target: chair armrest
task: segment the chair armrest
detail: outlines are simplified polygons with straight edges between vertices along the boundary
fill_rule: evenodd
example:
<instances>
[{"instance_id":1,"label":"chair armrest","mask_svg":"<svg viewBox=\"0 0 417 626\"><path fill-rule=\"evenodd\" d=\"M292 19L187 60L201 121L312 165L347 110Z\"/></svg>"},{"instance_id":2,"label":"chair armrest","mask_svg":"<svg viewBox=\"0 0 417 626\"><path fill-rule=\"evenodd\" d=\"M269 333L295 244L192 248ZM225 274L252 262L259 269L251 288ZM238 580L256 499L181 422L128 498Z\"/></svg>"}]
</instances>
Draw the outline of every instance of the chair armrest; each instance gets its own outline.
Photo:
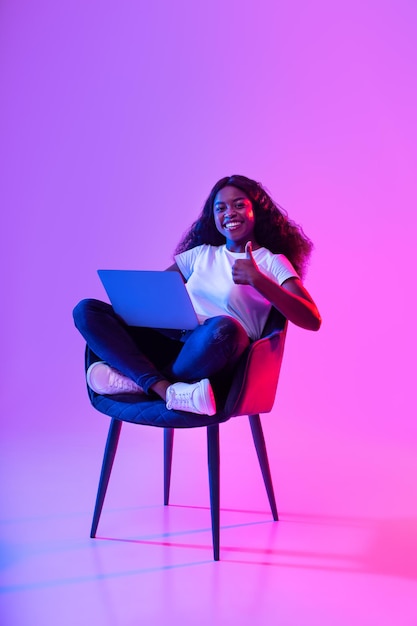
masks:
<instances>
[{"instance_id":1,"label":"chair armrest","mask_svg":"<svg viewBox=\"0 0 417 626\"><path fill-rule=\"evenodd\" d=\"M247 415L270 412L274 403L285 343L286 329L286 324L284 328L275 330L266 336L254 342L243 356L234 375L229 393L226 400L224 413L229 416Z\"/></svg>"}]
</instances>

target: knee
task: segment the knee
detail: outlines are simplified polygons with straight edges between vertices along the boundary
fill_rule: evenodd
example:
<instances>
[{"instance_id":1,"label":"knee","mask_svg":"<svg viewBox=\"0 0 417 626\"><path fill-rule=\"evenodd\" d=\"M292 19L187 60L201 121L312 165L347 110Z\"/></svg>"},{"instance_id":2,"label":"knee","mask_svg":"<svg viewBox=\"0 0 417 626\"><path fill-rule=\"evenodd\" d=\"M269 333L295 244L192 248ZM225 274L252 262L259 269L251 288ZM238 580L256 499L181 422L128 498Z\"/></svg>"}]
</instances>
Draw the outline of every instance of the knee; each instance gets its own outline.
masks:
<instances>
[{"instance_id":1,"label":"knee","mask_svg":"<svg viewBox=\"0 0 417 626\"><path fill-rule=\"evenodd\" d=\"M226 343L244 349L249 345L249 338L244 328L238 321L231 317L225 316L218 316L207 320L206 324L211 327L212 338L214 343Z\"/></svg>"},{"instance_id":2,"label":"knee","mask_svg":"<svg viewBox=\"0 0 417 626\"><path fill-rule=\"evenodd\" d=\"M89 299L83 299L75 306L73 310L73 314L74 322L77 324L80 320L84 319L86 313L88 308L89 308L89 303L92 301Z\"/></svg>"},{"instance_id":3,"label":"knee","mask_svg":"<svg viewBox=\"0 0 417 626\"><path fill-rule=\"evenodd\" d=\"M96 312L101 306L106 304L99 301L100 300L90 299L83 299L74 307L73 312L73 317L76 328L84 327L86 321L92 313Z\"/></svg>"}]
</instances>

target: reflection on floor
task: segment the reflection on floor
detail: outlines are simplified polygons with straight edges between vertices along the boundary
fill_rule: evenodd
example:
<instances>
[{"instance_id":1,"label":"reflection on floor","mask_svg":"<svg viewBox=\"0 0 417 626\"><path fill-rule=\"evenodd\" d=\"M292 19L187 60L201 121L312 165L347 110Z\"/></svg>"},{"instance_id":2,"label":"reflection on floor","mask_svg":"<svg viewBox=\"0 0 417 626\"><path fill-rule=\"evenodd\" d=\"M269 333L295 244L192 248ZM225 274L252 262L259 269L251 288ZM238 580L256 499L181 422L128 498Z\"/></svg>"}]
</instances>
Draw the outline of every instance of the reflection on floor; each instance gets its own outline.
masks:
<instances>
[{"instance_id":1,"label":"reflection on floor","mask_svg":"<svg viewBox=\"0 0 417 626\"><path fill-rule=\"evenodd\" d=\"M272 439L269 447L280 516L278 524L272 521L259 472L243 423L226 425L222 429L221 562L213 563L206 469L204 431L187 431L176 435L171 506L162 506L162 432L125 424L96 540L88 536L107 423L98 422L83 440L51 434L47 441L26 439L2 449L2 483L0 623L10 626L158 625L170 624L336 626L388 625L413 626L417 623L417 501L410 499L417 463L405 449L379 447L368 461L370 450L335 440L297 450L287 436L285 445Z\"/></svg>"}]
</instances>

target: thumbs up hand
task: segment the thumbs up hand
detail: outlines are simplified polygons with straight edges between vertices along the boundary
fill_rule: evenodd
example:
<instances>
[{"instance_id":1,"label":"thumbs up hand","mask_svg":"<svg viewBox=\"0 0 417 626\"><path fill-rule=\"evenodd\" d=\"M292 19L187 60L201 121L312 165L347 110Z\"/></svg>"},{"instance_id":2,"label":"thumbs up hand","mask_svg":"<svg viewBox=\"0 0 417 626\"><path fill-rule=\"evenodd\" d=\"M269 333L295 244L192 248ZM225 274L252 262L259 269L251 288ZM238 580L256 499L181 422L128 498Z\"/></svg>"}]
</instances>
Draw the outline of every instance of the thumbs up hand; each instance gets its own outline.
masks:
<instances>
[{"instance_id":1,"label":"thumbs up hand","mask_svg":"<svg viewBox=\"0 0 417 626\"><path fill-rule=\"evenodd\" d=\"M247 241L245 248L245 252L246 258L236 260L232 268L232 273L233 281L237 284L242 284L253 285L254 280L259 271L252 252L252 241Z\"/></svg>"}]
</instances>

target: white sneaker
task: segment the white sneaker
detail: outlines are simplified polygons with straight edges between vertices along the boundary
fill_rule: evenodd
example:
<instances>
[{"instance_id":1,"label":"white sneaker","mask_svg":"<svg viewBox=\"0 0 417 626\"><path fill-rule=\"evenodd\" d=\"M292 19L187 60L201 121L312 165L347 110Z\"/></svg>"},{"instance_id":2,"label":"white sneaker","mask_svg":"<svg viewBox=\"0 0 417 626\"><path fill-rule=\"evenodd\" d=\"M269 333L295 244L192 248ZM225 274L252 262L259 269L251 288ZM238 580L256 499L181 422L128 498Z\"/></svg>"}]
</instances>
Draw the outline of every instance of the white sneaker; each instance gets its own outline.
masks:
<instances>
[{"instance_id":1,"label":"white sneaker","mask_svg":"<svg viewBox=\"0 0 417 626\"><path fill-rule=\"evenodd\" d=\"M105 362L100 361L94 363L88 368L86 376L88 386L96 393L102 395L111 395L125 393L143 393L142 388L129 378L120 373L119 371L112 368Z\"/></svg>"},{"instance_id":2,"label":"white sneaker","mask_svg":"<svg viewBox=\"0 0 417 626\"><path fill-rule=\"evenodd\" d=\"M216 405L213 391L208 379L204 379L200 381L192 384L178 382L173 384L168 387L166 395L166 408L199 414L212 415L216 414Z\"/></svg>"}]
</instances>

